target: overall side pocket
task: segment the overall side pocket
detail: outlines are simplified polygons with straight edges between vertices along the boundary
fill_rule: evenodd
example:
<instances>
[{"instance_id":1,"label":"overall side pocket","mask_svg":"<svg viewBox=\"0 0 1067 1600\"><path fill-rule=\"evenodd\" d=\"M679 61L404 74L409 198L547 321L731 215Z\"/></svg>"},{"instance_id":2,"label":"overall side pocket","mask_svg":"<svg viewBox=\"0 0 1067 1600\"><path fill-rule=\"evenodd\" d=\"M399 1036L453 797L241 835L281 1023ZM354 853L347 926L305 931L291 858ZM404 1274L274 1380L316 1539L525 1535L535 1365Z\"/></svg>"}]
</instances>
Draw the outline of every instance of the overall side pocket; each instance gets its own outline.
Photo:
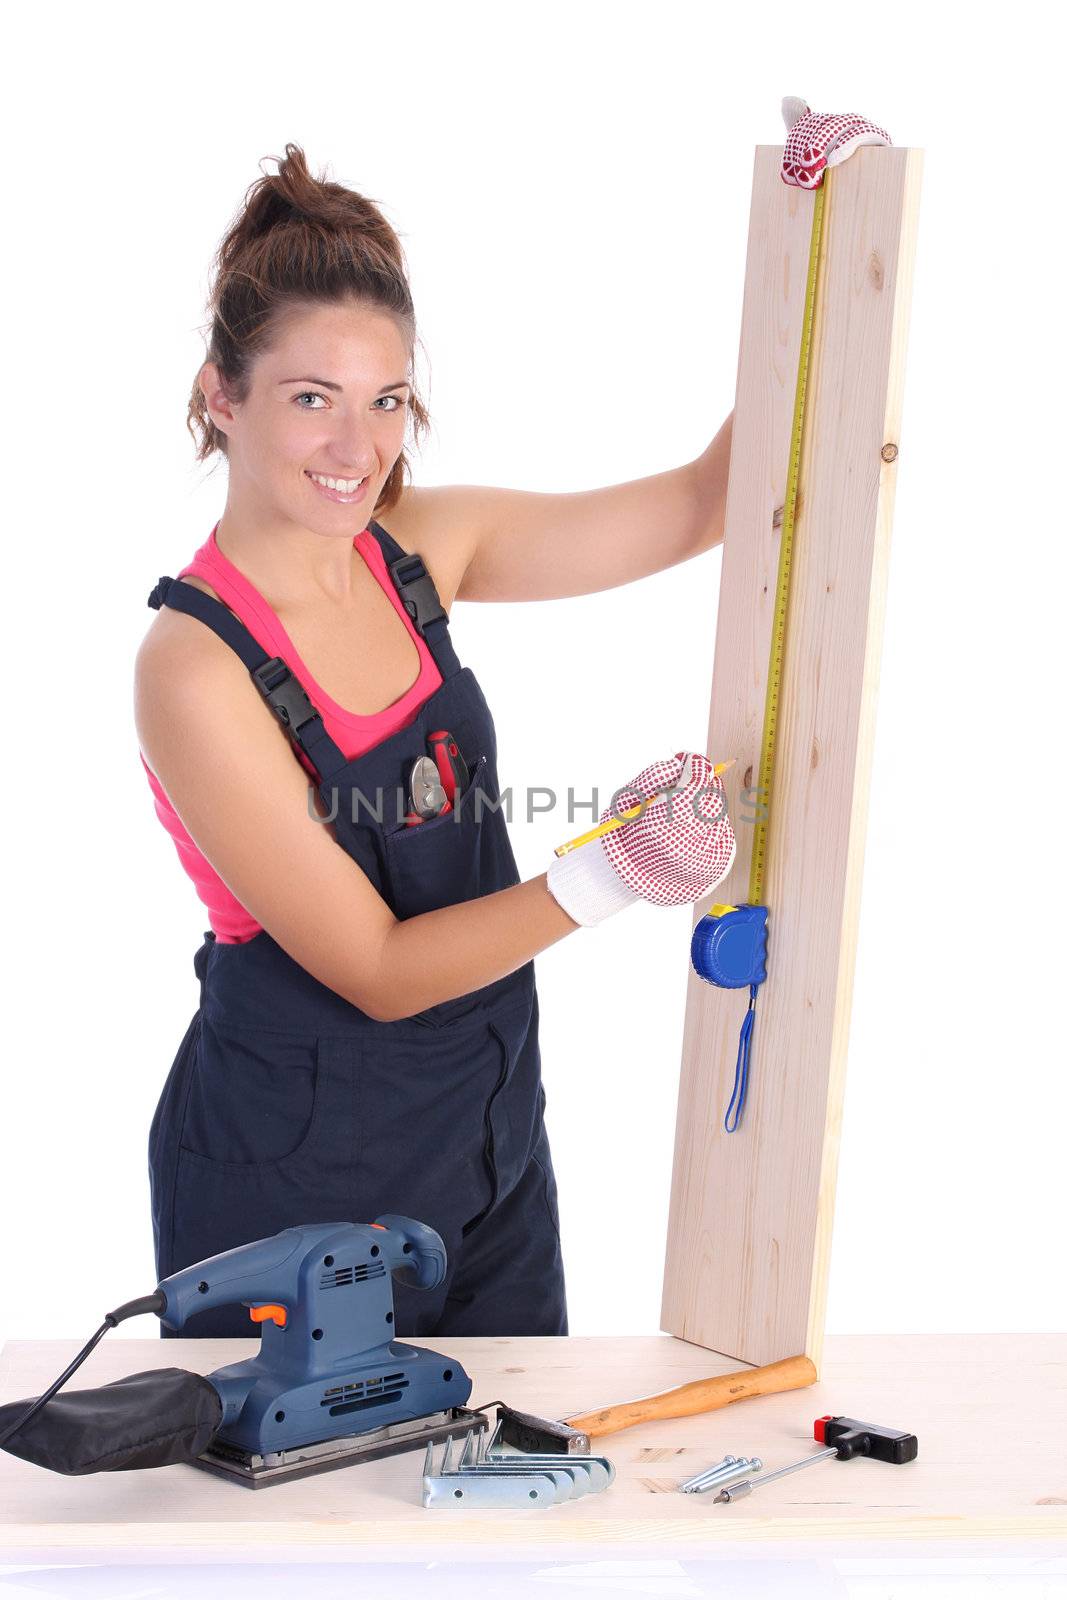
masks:
<instances>
[{"instance_id":1,"label":"overall side pocket","mask_svg":"<svg viewBox=\"0 0 1067 1600\"><path fill-rule=\"evenodd\" d=\"M239 1174L277 1166L300 1157L313 1139L319 1102L320 1053L318 1036L229 1026L205 1017L194 1059L180 1138L182 1157L203 1166Z\"/></svg>"}]
</instances>

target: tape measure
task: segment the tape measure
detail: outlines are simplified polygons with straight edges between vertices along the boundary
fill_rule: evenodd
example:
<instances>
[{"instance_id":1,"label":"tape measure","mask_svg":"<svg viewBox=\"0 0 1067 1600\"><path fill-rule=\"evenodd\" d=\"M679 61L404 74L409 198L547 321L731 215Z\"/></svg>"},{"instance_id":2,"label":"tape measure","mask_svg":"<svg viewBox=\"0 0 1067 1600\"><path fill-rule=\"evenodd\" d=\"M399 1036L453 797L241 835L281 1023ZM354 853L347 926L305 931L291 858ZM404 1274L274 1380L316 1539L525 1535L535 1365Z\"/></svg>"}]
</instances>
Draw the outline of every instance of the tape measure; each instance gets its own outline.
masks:
<instances>
[{"instance_id":1,"label":"tape measure","mask_svg":"<svg viewBox=\"0 0 1067 1600\"><path fill-rule=\"evenodd\" d=\"M700 975L717 986L728 988L742 988L760 984L766 976L766 936L767 908L762 906L717 904L698 922L693 934L691 953L693 964Z\"/></svg>"},{"instance_id":2,"label":"tape measure","mask_svg":"<svg viewBox=\"0 0 1067 1600\"><path fill-rule=\"evenodd\" d=\"M763 902L779 711L793 555L796 510L819 267L822 253L824 205L831 171L827 170L815 196L804 310L793 417L769 661L759 771L758 799L760 803L754 832L749 885L749 902L759 904Z\"/></svg>"},{"instance_id":3,"label":"tape measure","mask_svg":"<svg viewBox=\"0 0 1067 1600\"><path fill-rule=\"evenodd\" d=\"M768 844L771 819L778 722L786 641L796 515L816 298L823 251L825 201L831 174L827 169L815 194L781 537L770 646L757 793L758 803L750 864L749 903L741 906L716 905L695 927L691 945L691 962L700 976L721 987L750 987L749 1007L742 1024L733 1090L724 1121L726 1132L736 1131L746 1097L757 989L766 976L767 912L764 902Z\"/></svg>"}]
</instances>

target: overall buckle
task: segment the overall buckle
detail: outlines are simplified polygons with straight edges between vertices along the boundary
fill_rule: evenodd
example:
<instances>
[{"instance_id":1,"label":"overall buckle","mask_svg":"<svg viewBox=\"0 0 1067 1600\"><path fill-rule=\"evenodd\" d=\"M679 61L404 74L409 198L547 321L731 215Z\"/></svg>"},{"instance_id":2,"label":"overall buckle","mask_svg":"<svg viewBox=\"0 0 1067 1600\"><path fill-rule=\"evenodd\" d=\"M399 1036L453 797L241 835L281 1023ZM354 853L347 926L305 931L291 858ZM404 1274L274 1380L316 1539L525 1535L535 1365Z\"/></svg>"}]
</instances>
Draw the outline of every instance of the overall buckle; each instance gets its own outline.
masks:
<instances>
[{"instance_id":1,"label":"overall buckle","mask_svg":"<svg viewBox=\"0 0 1067 1600\"><path fill-rule=\"evenodd\" d=\"M432 578L418 553L410 553L389 564L388 569L396 590L418 633L423 637L427 626L448 615L442 605Z\"/></svg>"},{"instance_id":2,"label":"overall buckle","mask_svg":"<svg viewBox=\"0 0 1067 1600\"><path fill-rule=\"evenodd\" d=\"M318 714L299 680L295 678L282 658L276 657L269 659L250 673L258 689L282 723L296 733L306 723Z\"/></svg>"}]
</instances>

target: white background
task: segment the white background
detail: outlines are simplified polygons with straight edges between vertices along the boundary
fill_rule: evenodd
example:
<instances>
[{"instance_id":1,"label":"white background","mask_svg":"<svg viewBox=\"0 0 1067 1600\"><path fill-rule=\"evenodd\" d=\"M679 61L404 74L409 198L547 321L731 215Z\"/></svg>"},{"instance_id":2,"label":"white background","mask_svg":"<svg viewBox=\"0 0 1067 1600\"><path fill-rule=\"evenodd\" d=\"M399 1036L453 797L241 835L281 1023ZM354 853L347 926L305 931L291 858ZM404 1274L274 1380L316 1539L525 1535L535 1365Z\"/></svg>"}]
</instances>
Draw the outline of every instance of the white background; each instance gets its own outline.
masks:
<instances>
[{"instance_id":1,"label":"white background","mask_svg":"<svg viewBox=\"0 0 1067 1600\"><path fill-rule=\"evenodd\" d=\"M406 244L436 428L414 479L578 491L679 466L700 452L733 406L754 145L782 143L781 96L799 93L820 111L858 110L926 152L829 1307L830 1332L1054 1328L1063 1325L1062 740L1063 166L1054 47L1038 7L761 7L548 3L519 7L405 2L401 5L44 8L23 12L9 34L4 191L5 668L7 921L0 1337L88 1337L108 1308L154 1287L145 1139L157 1096L198 997L191 963L207 919L154 812L132 725L132 669L154 580L187 562L223 508L224 471L195 466L184 411L198 363L210 256L262 160L300 142L311 166L380 200ZM544 1073L561 1200L573 1333L637 1333L657 1330L691 914L641 906L538 957ZM704 746L720 564L716 551L641 583L560 603L455 607L452 629L497 716L503 782L612 790L657 755ZM542 872L565 829L516 817L512 835L524 878ZM143 1319L110 1336L147 1336Z\"/></svg>"}]
</instances>

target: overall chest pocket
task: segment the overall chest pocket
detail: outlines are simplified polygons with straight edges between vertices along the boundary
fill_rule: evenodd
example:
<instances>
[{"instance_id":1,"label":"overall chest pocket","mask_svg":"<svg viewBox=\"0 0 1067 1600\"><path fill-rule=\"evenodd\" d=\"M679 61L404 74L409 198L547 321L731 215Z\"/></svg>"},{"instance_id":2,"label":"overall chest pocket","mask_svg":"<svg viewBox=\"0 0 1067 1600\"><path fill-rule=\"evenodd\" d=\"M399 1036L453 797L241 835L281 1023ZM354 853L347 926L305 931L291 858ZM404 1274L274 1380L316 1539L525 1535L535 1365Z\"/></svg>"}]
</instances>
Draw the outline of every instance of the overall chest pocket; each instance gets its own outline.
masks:
<instances>
[{"instance_id":1,"label":"overall chest pocket","mask_svg":"<svg viewBox=\"0 0 1067 1600\"><path fill-rule=\"evenodd\" d=\"M472 769L468 787L461 796L457 808L415 825L393 828L385 834L385 864L389 882L389 895L395 915L402 919L474 899L518 881L500 799L486 758L483 754Z\"/></svg>"}]
</instances>

